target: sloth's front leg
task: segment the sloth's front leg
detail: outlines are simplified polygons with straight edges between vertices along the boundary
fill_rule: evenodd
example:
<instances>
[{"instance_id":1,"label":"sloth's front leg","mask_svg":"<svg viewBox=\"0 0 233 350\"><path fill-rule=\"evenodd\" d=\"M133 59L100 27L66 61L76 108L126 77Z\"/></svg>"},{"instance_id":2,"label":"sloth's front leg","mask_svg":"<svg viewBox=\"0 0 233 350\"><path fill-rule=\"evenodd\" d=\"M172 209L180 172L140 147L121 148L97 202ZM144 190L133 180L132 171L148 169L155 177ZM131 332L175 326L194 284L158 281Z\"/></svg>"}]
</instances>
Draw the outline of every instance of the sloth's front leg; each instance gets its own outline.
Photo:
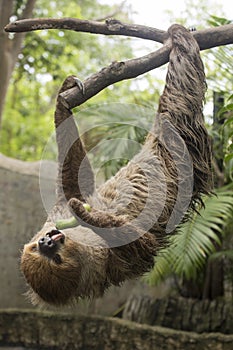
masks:
<instances>
[{"instance_id":1,"label":"sloth's front leg","mask_svg":"<svg viewBox=\"0 0 233 350\"><path fill-rule=\"evenodd\" d=\"M93 209L91 211L87 211L80 200L73 198L68 202L68 204L75 217L78 221L80 225L87 227L103 238L110 248L123 246L137 240L143 236L147 233L143 228L136 225L131 221L127 215L117 215L107 212L99 210Z\"/></svg>"},{"instance_id":2,"label":"sloth's front leg","mask_svg":"<svg viewBox=\"0 0 233 350\"><path fill-rule=\"evenodd\" d=\"M89 208L82 203L79 199L73 198L69 200L68 204L72 212L78 221L83 225L87 224L97 228L104 228L119 227L123 225L127 222L127 217L122 215L118 216L115 215L107 212L90 208Z\"/></svg>"}]
</instances>

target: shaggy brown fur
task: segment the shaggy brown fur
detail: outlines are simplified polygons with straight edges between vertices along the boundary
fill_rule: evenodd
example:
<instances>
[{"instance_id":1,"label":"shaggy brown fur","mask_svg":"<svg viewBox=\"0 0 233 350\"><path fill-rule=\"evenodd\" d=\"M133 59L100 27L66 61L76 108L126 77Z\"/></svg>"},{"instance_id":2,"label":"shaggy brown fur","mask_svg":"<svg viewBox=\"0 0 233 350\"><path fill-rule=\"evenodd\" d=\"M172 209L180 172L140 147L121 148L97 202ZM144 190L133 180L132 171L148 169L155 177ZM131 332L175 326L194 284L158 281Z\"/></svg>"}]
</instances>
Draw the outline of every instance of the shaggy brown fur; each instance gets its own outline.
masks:
<instances>
[{"instance_id":1,"label":"shaggy brown fur","mask_svg":"<svg viewBox=\"0 0 233 350\"><path fill-rule=\"evenodd\" d=\"M200 57L198 44L190 33L180 25L173 25L169 30L169 38L172 42L172 47L165 88L159 102L159 107L154 126L148 135L142 149L128 164L96 191L92 171L83 146L74 123L71 111L64 107L58 98L55 117L59 155L58 201L41 231L32 238L31 242L25 245L21 260L21 268L31 289L31 296L34 303L44 302L58 305L67 303L82 297L100 297L111 284L118 285L125 280L139 276L152 268L154 262L153 258L167 233L175 230L177 224L185 219L184 213L197 208L197 203L201 203L201 195L210 193L211 187L211 174L210 169L211 155L208 137L204 124L202 111L204 95L206 87L203 65ZM71 217L71 212L78 218L80 225L74 228L65 229L63 233L56 231L55 223L59 218ZM41 241L50 235L53 246L52 254L40 248ZM75 84L74 78L70 77L65 80L61 92ZM82 205L86 201L92 208L91 212L86 211ZM59 128L66 123L66 128Z\"/></svg>"}]
</instances>

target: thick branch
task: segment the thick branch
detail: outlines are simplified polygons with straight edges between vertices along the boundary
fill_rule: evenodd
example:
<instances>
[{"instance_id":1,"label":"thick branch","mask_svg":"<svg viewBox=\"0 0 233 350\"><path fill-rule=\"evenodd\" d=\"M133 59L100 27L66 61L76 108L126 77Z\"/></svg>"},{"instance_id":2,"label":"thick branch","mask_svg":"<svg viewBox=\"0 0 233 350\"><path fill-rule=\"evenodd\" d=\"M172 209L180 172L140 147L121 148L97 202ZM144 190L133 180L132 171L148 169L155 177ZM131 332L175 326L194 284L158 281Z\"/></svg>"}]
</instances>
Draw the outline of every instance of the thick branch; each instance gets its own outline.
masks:
<instances>
[{"instance_id":1,"label":"thick branch","mask_svg":"<svg viewBox=\"0 0 233 350\"><path fill-rule=\"evenodd\" d=\"M209 49L214 47L226 45L233 44L233 24L228 24L222 26L206 29L199 31L193 32L193 34L199 45L201 51L202 50Z\"/></svg>"},{"instance_id":2,"label":"thick branch","mask_svg":"<svg viewBox=\"0 0 233 350\"><path fill-rule=\"evenodd\" d=\"M80 93L80 89L76 87L67 90L60 94L60 98L63 99L63 103L66 107L71 109L83 103L87 100L95 95L108 86L116 82L137 77L139 75L143 74L168 62L169 54L171 47L170 41L167 41L163 47L154 52L142 57L135 59L130 60L123 62L114 62L110 65L102 69L97 73L88 78L83 82L85 94Z\"/></svg>"},{"instance_id":3,"label":"thick branch","mask_svg":"<svg viewBox=\"0 0 233 350\"><path fill-rule=\"evenodd\" d=\"M92 21L69 18L60 19L42 18L35 19L21 20L8 24L4 29L9 32L19 32L32 31L46 29L55 29L72 30L80 32L87 32L96 34L113 35L121 35L141 38L163 43L167 36L167 32L165 31L150 27L133 24L126 24L114 19L108 19L103 23L96 21ZM194 32L193 34L199 45L202 50L222 45L233 44L233 24L228 24L223 26L211 28Z\"/></svg>"},{"instance_id":4,"label":"thick branch","mask_svg":"<svg viewBox=\"0 0 233 350\"><path fill-rule=\"evenodd\" d=\"M34 19L20 20L9 24L5 27L5 31L10 32L26 32L38 30L49 29L54 29L71 30L79 32L86 32L95 34L114 35L119 35L137 37L151 40L156 41L162 43L167 36L166 31L161 30L150 27L140 25L130 24L126 24L114 19L108 19L103 23L96 21L83 20L72 18L55 19L49 18L36 18Z\"/></svg>"},{"instance_id":5,"label":"thick branch","mask_svg":"<svg viewBox=\"0 0 233 350\"><path fill-rule=\"evenodd\" d=\"M79 89L75 87L64 92L59 96L67 108L73 108L81 104L108 86L121 80L134 78L160 66L168 62L170 49L170 45L166 40L168 36L167 32L153 28L134 24L126 24L114 19L106 20L104 24L96 21L81 20L72 18L56 19L43 18L39 19L30 19L17 21L6 26L5 30L9 32L20 32L47 29L61 29L98 34L113 35L120 35L131 36L156 41L162 43L166 42L163 47L156 51L140 58L134 59L124 62L115 62L84 81L85 95L81 94ZM214 47L233 43L233 24L230 24L194 32L192 32L199 45L201 50L208 49Z\"/></svg>"}]
</instances>

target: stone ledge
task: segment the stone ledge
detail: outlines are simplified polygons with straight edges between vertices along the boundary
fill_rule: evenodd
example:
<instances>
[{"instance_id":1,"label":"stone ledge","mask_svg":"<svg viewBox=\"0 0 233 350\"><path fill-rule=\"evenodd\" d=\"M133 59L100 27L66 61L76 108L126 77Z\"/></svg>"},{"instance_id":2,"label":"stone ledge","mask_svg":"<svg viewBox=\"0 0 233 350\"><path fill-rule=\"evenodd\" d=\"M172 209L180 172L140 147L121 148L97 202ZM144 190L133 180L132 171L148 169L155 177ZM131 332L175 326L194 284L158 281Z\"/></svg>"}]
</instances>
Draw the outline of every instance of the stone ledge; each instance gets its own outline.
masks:
<instances>
[{"instance_id":1,"label":"stone ledge","mask_svg":"<svg viewBox=\"0 0 233 350\"><path fill-rule=\"evenodd\" d=\"M41 173L40 169L42 165L46 170L46 178L49 179L55 179L57 172L57 166L56 162L45 160L41 161L29 162L16 159L8 157L0 153L0 169L10 170L10 171L24 175L26 175L38 177L39 173L43 176L45 175L43 171Z\"/></svg>"},{"instance_id":2,"label":"stone ledge","mask_svg":"<svg viewBox=\"0 0 233 350\"><path fill-rule=\"evenodd\" d=\"M40 350L44 349L51 350L127 350L146 350L206 350L210 349L227 350L232 350L233 346L233 335L225 335L218 333L207 333L199 334L192 332L179 331L161 327L142 325L129 321L113 318L74 315L65 313L56 313L42 311L9 309L7 310L0 310L0 346L18 346Z\"/></svg>"}]
</instances>

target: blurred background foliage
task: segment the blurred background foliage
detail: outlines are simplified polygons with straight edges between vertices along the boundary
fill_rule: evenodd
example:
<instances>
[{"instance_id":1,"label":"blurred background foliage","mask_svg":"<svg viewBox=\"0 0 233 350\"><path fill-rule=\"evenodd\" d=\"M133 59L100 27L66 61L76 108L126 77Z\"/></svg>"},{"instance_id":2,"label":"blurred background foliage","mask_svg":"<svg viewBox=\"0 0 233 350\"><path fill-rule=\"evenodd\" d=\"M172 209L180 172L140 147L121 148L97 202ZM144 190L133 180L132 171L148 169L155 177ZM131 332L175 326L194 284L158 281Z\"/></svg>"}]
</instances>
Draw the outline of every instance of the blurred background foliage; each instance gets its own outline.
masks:
<instances>
[{"instance_id":1,"label":"blurred background foliage","mask_svg":"<svg viewBox=\"0 0 233 350\"><path fill-rule=\"evenodd\" d=\"M43 149L49 137L54 130L53 121L53 115L57 91L65 77L70 74L75 74L82 80L114 61L131 59L142 53L144 45L142 40L135 43L135 39L114 36L110 37L70 31L52 30L45 30L27 33L13 73L7 95L0 134L0 152L12 157L24 160L39 160L42 155ZM105 117L101 117L93 108L87 112L88 108L108 102L115 102L135 104L140 107L134 110L133 120L141 119L141 108L152 109L147 123L151 123L158 99L164 84L163 78L166 67L163 67L160 71L150 72L136 79L115 84L109 87L90 100L83 106L76 109L77 118L82 125L87 120L87 125L96 125L110 114L108 121L113 119L118 121L118 128L128 113L127 108L119 113L117 109L105 109ZM36 0L33 17L74 17L85 19L101 20L113 16L123 21L130 22L132 18L133 8L126 2L119 2L119 5L105 5L101 2L84 0L80 2L63 0L54 1ZM202 56L206 67L207 80L209 87L206 104L207 123L211 126L213 122L212 109L213 91L222 91L226 100L232 90L232 46L226 46L202 52ZM198 29L212 25L218 25L228 23L225 18L213 16L211 18L204 2L200 1L199 6L195 5L195 19L198 23ZM97 128L85 136L85 141L93 146L93 138L97 142L108 134L114 137L114 130L106 126L102 131ZM185 12L182 19L173 18L174 14L167 12L172 20L188 26L190 15L190 7L194 12L194 7L190 6L190 0L187 4ZM25 0L15 0L13 20L17 19L22 12ZM139 132L131 129L126 136L142 142L147 130ZM106 172L107 177L114 173L122 164L119 160L112 163L112 170ZM54 146L51 153L47 152L48 159L55 159ZM79 113L85 109L85 120ZM120 131L115 126L116 133L118 138ZM126 128L121 135L125 136ZM230 121L226 129L231 127Z\"/></svg>"},{"instance_id":2,"label":"blurred background foliage","mask_svg":"<svg viewBox=\"0 0 233 350\"><path fill-rule=\"evenodd\" d=\"M26 36L13 73L8 91L3 117L0 142L0 151L9 156L24 160L40 160L44 146L53 129L53 116L56 94L66 76L74 73L82 80L114 61L133 58L133 50L130 44L130 39L122 37L107 37L85 33L78 33L70 31L46 30L35 32L30 32ZM115 13L120 20L129 21L129 17L127 7L101 5L96 1L80 1L77 5L77 1L69 1L69 7L66 0L52 1L37 0L33 15L35 17L73 17L96 20L110 16ZM120 100L123 102L134 101L134 97L129 93L131 82L126 82L122 84L117 84L108 88L85 105L85 109L91 104L102 103L110 98L116 101ZM15 15L12 19L17 19L22 1L16 1L18 5L15 9ZM138 95L135 90L135 101ZM145 102L148 94L144 92L145 96ZM49 157L54 159L54 154Z\"/></svg>"}]
</instances>

